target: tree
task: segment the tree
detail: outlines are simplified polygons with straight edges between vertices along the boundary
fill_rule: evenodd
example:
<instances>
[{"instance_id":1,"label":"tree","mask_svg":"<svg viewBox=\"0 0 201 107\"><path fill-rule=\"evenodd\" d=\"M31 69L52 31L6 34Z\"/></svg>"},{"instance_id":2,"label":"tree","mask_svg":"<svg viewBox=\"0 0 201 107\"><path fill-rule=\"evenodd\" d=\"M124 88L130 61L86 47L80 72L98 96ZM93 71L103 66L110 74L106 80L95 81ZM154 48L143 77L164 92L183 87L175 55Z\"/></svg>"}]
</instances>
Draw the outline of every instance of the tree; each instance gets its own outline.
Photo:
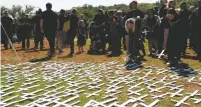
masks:
<instances>
[{"instance_id":1,"label":"tree","mask_svg":"<svg viewBox=\"0 0 201 107\"><path fill-rule=\"evenodd\" d=\"M8 9L9 14L15 19L16 19L20 16L18 15L23 12L22 7L23 6L17 5L13 5L11 9Z\"/></svg>"},{"instance_id":2,"label":"tree","mask_svg":"<svg viewBox=\"0 0 201 107\"><path fill-rule=\"evenodd\" d=\"M35 9L35 7L30 5L25 5L25 8L24 13L28 15L32 15L32 13Z\"/></svg>"},{"instance_id":3,"label":"tree","mask_svg":"<svg viewBox=\"0 0 201 107\"><path fill-rule=\"evenodd\" d=\"M4 12L8 11L8 8L4 7L6 6L1 6L1 11L0 9L1 13L1 16L3 16Z\"/></svg>"}]
</instances>

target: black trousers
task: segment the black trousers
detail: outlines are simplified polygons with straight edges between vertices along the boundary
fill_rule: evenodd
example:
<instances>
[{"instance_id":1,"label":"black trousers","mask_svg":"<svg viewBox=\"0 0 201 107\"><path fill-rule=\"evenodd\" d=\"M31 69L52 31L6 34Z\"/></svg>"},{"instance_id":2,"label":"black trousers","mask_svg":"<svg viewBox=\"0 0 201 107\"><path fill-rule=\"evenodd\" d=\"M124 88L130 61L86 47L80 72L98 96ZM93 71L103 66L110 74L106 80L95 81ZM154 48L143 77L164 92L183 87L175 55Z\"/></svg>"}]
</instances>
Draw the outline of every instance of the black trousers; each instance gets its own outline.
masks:
<instances>
[{"instance_id":1,"label":"black trousers","mask_svg":"<svg viewBox=\"0 0 201 107\"><path fill-rule=\"evenodd\" d=\"M25 35L24 37L23 35L21 39L22 43L22 49L25 49L25 47L28 48L30 47L30 36L29 35ZM26 42L27 42L27 43L26 44Z\"/></svg>"},{"instance_id":2,"label":"black trousers","mask_svg":"<svg viewBox=\"0 0 201 107\"><path fill-rule=\"evenodd\" d=\"M75 30L73 31L71 31L67 32L67 35L66 40L68 45L70 45L70 54L74 54L74 40L77 33L77 31Z\"/></svg>"},{"instance_id":3,"label":"black trousers","mask_svg":"<svg viewBox=\"0 0 201 107\"><path fill-rule=\"evenodd\" d=\"M56 53L55 52L55 39L56 31L54 32L45 32L45 35L49 43L50 49L50 54Z\"/></svg>"},{"instance_id":4,"label":"black trousers","mask_svg":"<svg viewBox=\"0 0 201 107\"><path fill-rule=\"evenodd\" d=\"M34 37L35 47L36 48L38 48L39 41L40 43L40 49L42 49L44 45L43 38L43 36L41 32L40 31L36 31L36 33Z\"/></svg>"},{"instance_id":5,"label":"black trousers","mask_svg":"<svg viewBox=\"0 0 201 107\"><path fill-rule=\"evenodd\" d=\"M176 56L177 59L180 59L181 57L181 53L183 49L181 48L182 44L181 42L180 44L176 42L170 42L167 47L168 56L168 60L170 61L174 61Z\"/></svg>"}]
</instances>

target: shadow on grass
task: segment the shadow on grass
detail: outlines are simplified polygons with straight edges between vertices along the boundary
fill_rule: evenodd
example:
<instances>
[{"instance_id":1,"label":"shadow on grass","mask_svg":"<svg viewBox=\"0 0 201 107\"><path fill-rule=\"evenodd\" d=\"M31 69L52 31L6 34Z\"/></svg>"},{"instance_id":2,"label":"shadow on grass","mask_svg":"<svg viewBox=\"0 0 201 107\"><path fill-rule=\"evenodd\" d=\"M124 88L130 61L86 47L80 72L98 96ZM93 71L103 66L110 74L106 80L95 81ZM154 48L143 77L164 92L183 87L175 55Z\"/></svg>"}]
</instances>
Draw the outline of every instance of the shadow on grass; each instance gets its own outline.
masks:
<instances>
[{"instance_id":1,"label":"shadow on grass","mask_svg":"<svg viewBox=\"0 0 201 107\"><path fill-rule=\"evenodd\" d=\"M191 76L195 76L199 73L198 72L194 70L190 67L189 66L189 65L185 63L182 63L178 64L174 65L176 66L170 67L169 68L172 72L177 74L179 76L187 77Z\"/></svg>"},{"instance_id":2,"label":"shadow on grass","mask_svg":"<svg viewBox=\"0 0 201 107\"><path fill-rule=\"evenodd\" d=\"M52 59L52 57L47 56L47 57L36 59L32 59L28 62L39 62L48 61Z\"/></svg>"}]
</instances>

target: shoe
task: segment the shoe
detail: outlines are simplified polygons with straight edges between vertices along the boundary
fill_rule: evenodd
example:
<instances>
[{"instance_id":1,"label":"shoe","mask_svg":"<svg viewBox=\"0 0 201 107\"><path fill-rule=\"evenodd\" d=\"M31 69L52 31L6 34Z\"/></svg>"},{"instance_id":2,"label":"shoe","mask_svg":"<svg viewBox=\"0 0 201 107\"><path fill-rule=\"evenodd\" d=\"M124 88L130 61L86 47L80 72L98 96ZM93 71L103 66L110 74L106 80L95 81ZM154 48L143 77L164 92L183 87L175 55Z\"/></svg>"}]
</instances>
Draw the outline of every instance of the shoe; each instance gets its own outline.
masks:
<instances>
[{"instance_id":1,"label":"shoe","mask_svg":"<svg viewBox=\"0 0 201 107\"><path fill-rule=\"evenodd\" d=\"M47 56L50 58L54 57L55 55L55 53L51 53Z\"/></svg>"},{"instance_id":2,"label":"shoe","mask_svg":"<svg viewBox=\"0 0 201 107\"><path fill-rule=\"evenodd\" d=\"M62 54L64 51L60 49L59 50L59 54Z\"/></svg>"},{"instance_id":3,"label":"shoe","mask_svg":"<svg viewBox=\"0 0 201 107\"><path fill-rule=\"evenodd\" d=\"M70 57L73 57L73 53L71 53L66 56Z\"/></svg>"}]
</instances>

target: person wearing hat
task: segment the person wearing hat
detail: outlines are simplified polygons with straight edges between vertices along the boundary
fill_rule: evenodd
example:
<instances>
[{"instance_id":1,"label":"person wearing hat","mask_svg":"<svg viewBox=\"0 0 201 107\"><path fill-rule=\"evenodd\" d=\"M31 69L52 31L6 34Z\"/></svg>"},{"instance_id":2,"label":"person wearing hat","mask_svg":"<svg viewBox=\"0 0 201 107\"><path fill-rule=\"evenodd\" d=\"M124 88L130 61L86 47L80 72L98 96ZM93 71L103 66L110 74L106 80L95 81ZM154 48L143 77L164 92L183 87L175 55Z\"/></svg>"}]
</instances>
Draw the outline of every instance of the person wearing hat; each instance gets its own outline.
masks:
<instances>
[{"instance_id":1,"label":"person wearing hat","mask_svg":"<svg viewBox=\"0 0 201 107\"><path fill-rule=\"evenodd\" d=\"M201 25L201 0L198 1L198 6L192 13L190 17L191 24L192 34L194 39L195 45L195 51L197 55L196 58L197 59L201 62L201 29L200 31Z\"/></svg>"},{"instance_id":2,"label":"person wearing hat","mask_svg":"<svg viewBox=\"0 0 201 107\"><path fill-rule=\"evenodd\" d=\"M4 47L7 51L8 47L8 42L9 44L8 40L7 35L11 41L13 36L13 35L12 31L13 33L12 28L13 24L13 20L9 17L7 12L4 12L4 16L2 17L1 18L1 36L2 34L1 39L3 41L0 41L4 43Z\"/></svg>"}]
</instances>

